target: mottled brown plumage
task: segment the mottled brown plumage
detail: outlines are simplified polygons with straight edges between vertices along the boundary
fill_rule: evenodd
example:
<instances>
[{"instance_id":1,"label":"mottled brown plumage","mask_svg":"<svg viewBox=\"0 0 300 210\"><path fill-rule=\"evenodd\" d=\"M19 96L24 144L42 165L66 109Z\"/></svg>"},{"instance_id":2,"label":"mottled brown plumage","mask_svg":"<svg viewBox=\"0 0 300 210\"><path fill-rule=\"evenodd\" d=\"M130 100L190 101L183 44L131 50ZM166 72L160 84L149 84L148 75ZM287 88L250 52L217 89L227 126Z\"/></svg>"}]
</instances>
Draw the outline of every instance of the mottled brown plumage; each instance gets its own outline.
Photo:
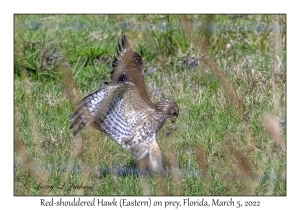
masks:
<instances>
[{"instance_id":1,"label":"mottled brown plumage","mask_svg":"<svg viewBox=\"0 0 300 210\"><path fill-rule=\"evenodd\" d=\"M144 76L144 67L143 62L139 54L132 51L131 46L124 35L122 38L122 47L118 41L118 46L117 50L118 56L112 63L113 69L111 73L111 82L105 87L83 98L77 105L77 110L69 117L72 122L70 129L74 129L74 136L87 125L89 125L105 133L109 136L118 144L123 148L130 150L136 161L140 160L147 156L148 167L152 173L159 173L163 170L160 150L156 140L156 136L168 117L173 121L177 118L179 111L177 104L172 99L166 99L153 104L149 96L145 85Z\"/></svg>"},{"instance_id":2,"label":"mottled brown plumage","mask_svg":"<svg viewBox=\"0 0 300 210\"><path fill-rule=\"evenodd\" d=\"M114 58L112 65L113 69L111 73L111 81L109 84L116 82L125 81L131 82L136 85L140 94L144 100L150 107L155 108L149 96L148 92L146 88L144 76L144 65L141 57L138 53L133 51L125 35L121 36L121 46L118 40L117 52L118 56Z\"/></svg>"}]
</instances>

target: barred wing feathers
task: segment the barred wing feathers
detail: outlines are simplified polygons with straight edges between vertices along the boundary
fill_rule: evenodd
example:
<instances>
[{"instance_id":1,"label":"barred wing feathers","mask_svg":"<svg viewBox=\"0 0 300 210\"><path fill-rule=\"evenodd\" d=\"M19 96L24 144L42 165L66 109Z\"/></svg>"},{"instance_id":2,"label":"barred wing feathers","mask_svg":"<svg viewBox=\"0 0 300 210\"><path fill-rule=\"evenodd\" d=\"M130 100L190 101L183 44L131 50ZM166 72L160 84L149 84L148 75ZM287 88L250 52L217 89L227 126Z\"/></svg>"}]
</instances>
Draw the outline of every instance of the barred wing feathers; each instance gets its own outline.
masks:
<instances>
[{"instance_id":1,"label":"barred wing feathers","mask_svg":"<svg viewBox=\"0 0 300 210\"><path fill-rule=\"evenodd\" d=\"M112 64L113 69L111 72L111 81L109 84L116 82L120 82L125 81L133 83L136 87L139 93L143 99L151 108L155 108L149 96L148 92L146 88L144 76L144 65L143 61L141 57L137 52L133 51L130 44L124 34L121 39L121 44L118 40L117 53L117 57L114 57Z\"/></svg>"},{"instance_id":2,"label":"barred wing feathers","mask_svg":"<svg viewBox=\"0 0 300 210\"><path fill-rule=\"evenodd\" d=\"M109 85L104 88L89 95L83 99L78 104L78 109L69 117L73 122L70 128L75 130L74 131L73 135L75 135L88 124L102 131L111 136L113 140L127 150L132 145L131 141L140 126L148 121L150 116L155 114L155 110L149 107L139 94L135 85L129 82L124 83L116 83Z\"/></svg>"}]
</instances>

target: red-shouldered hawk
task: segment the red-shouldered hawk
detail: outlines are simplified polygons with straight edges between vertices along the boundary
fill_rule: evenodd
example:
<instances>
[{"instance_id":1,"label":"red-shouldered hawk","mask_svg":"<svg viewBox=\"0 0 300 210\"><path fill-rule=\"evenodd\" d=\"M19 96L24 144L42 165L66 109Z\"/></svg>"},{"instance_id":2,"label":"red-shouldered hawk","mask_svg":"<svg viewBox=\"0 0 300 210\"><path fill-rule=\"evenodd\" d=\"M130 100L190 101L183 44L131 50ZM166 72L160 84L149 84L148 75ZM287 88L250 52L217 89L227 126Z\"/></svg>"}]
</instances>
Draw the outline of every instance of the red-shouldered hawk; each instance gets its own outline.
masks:
<instances>
[{"instance_id":1,"label":"red-shouldered hawk","mask_svg":"<svg viewBox=\"0 0 300 210\"><path fill-rule=\"evenodd\" d=\"M156 103L152 102L149 96L145 85L144 74L144 67L142 59L140 55L132 50L130 45L124 34L121 39L122 47L118 41L117 52L118 56L112 63L113 69L111 73L111 82L107 83L107 86L83 98L77 105L78 109L69 118L73 121L70 129L74 129L74 136L87 125L89 125L105 133L109 136L118 144L123 148L130 150L135 160L137 161L143 158L147 155L150 172L156 174L163 172L161 152L156 140L156 136L168 117L174 122L179 113L179 109L176 103L170 99L166 99Z\"/></svg>"}]
</instances>

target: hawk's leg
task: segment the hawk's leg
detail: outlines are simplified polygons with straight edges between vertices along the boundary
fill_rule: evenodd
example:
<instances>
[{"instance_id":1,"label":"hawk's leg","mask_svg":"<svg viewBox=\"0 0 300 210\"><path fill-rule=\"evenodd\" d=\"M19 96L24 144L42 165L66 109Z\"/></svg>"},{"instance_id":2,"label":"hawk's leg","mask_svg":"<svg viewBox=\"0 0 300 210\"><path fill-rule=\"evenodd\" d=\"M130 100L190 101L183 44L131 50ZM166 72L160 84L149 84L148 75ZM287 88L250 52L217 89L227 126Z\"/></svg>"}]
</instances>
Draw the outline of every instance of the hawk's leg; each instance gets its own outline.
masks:
<instances>
[{"instance_id":1,"label":"hawk's leg","mask_svg":"<svg viewBox=\"0 0 300 210\"><path fill-rule=\"evenodd\" d=\"M149 170L149 166L148 168L149 163L148 162L149 156L148 154L143 157L143 158L136 160L137 167L139 174L143 176L148 174Z\"/></svg>"},{"instance_id":2,"label":"hawk's leg","mask_svg":"<svg viewBox=\"0 0 300 210\"><path fill-rule=\"evenodd\" d=\"M164 171L163 169L162 162L162 157L161 152L159 146L156 141L152 141L150 145L149 146L149 163L148 161L149 167L151 174L158 175L162 175Z\"/></svg>"}]
</instances>

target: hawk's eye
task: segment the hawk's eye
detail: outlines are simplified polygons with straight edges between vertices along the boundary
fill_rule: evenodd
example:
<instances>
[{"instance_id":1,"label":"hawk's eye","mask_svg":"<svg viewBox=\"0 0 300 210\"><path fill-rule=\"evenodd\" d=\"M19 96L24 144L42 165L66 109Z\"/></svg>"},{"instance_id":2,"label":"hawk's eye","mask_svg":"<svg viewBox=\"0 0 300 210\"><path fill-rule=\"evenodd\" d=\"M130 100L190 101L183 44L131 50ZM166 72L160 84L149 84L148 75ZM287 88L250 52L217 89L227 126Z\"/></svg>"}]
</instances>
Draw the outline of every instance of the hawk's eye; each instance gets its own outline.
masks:
<instances>
[{"instance_id":1,"label":"hawk's eye","mask_svg":"<svg viewBox=\"0 0 300 210\"><path fill-rule=\"evenodd\" d=\"M173 112L173 114L171 114L175 117L179 116L178 115L178 113L177 112Z\"/></svg>"}]
</instances>

